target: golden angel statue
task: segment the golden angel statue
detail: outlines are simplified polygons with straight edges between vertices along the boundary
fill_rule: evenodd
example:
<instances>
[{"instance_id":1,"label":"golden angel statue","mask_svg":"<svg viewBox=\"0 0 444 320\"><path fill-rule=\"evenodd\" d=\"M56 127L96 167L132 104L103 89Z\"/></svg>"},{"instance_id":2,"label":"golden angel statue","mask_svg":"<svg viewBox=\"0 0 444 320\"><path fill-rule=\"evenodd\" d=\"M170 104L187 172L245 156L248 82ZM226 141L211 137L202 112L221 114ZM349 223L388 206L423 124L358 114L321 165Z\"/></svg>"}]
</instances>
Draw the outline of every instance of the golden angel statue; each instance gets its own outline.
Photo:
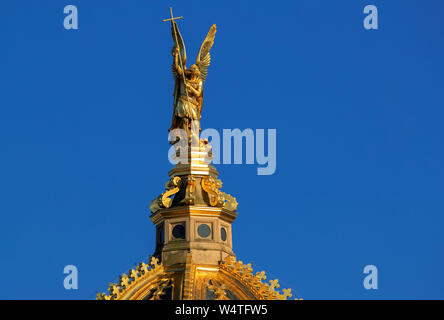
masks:
<instances>
[{"instance_id":1,"label":"golden angel statue","mask_svg":"<svg viewBox=\"0 0 444 320\"><path fill-rule=\"evenodd\" d=\"M174 43L172 50L173 59L172 70L175 79L174 94L174 106L172 123L170 130L179 128L186 130L189 139L191 139L191 123L196 120L199 125L200 121L203 101L203 86L207 75L207 71L211 61L210 50L214 42L216 30L216 25L212 25L199 51L197 58L196 63L186 69L186 52L184 42L175 21L171 19L171 26Z\"/></svg>"}]
</instances>

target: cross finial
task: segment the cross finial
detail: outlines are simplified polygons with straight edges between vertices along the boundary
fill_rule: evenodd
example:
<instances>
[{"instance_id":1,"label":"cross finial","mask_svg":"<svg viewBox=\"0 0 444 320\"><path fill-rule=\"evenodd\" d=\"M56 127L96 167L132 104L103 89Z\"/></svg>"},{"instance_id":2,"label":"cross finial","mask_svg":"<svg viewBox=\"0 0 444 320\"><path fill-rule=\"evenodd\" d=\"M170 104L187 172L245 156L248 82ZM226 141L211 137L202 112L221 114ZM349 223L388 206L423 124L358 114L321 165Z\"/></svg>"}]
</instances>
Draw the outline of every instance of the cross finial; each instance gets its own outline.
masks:
<instances>
[{"instance_id":1,"label":"cross finial","mask_svg":"<svg viewBox=\"0 0 444 320\"><path fill-rule=\"evenodd\" d=\"M174 21L174 20L183 18L183 16L177 17L175 17L173 16L172 7L168 8L170 9L171 18L162 20L163 22L170 21Z\"/></svg>"},{"instance_id":2,"label":"cross finial","mask_svg":"<svg viewBox=\"0 0 444 320\"><path fill-rule=\"evenodd\" d=\"M278 279L274 279L276 280L271 280L269 281L270 285L271 290L272 289L277 288L281 287L280 286L278 282Z\"/></svg>"},{"instance_id":3,"label":"cross finial","mask_svg":"<svg viewBox=\"0 0 444 320\"><path fill-rule=\"evenodd\" d=\"M154 257L152 257L150 262L151 266L155 267L159 265L159 263L158 265L159 259L153 256Z\"/></svg>"}]
</instances>

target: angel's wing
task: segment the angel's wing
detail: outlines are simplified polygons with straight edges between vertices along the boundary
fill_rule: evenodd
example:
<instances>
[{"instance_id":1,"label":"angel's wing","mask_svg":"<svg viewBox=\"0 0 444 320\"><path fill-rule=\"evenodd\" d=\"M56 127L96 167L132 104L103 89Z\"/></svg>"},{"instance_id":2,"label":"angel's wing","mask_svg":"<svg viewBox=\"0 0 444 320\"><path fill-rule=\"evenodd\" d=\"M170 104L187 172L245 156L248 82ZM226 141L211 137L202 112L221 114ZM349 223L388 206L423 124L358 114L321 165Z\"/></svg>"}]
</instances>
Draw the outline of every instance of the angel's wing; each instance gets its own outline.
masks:
<instances>
[{"instance_id":1,"label":"angel's wing","mask_svg":"<svg viewBox=\"0 0 444 320\"><path fill-rule=\"evenodd\" d=\"M210 65L211 57L209 52L214 42L216 31L216 25L212 25L204 41L201 46L200 50L198 54L196 64L199 69L202 82L204 82L206 78L209 65Z\"/></svg>"},{"instance_id":2,"label":"angel's wing","mask_svg":"<svg viewBox=\"0 0 444 320\"><path fill-rule=\"evenodd\" d=\"M172 50L173 56L173 62L172 69L173 75L176 79L177 73L174 62L174 54L176 50L177 47L179 47L180 60L182 61L182 64L185 69L186 63L186 52L185 45L176 23L174 20L172 20L171 29L173 39L174 43Z\"/></svg>"}]
</instances>

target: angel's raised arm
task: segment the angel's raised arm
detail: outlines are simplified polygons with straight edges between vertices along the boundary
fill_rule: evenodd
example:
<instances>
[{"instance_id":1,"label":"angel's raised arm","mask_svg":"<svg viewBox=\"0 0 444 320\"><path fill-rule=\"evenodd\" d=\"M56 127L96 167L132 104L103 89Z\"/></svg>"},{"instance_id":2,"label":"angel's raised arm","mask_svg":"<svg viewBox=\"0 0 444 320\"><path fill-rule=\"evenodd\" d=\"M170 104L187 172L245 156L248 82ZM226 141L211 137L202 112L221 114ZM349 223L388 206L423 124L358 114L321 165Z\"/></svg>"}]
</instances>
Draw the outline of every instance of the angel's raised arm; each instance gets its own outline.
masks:
<instances>
[{"instance_id":1,"label":"angel's raised arm","mask_svg":"<svg viewBox=\"0 0 444 320\"><path fill-rule=\"evenodd\" d=\"M173 76L176 77L183 74L183 70L186 66L186 51L185 46L177 25L174 19L171 23L171 27L172 35L174 43L172 50L173 58L173 63L172 68Z\"/></svg>"},{"instance_id":2,"label":"angel's raised arm","mask_svg":"<svg viewBox=\"0 0 444 320\"><path fill-rule=\"evenodd\" d=\"M179 49L176 45L176 47L173 47L172 51L173 59L172 69L174 77L175 76L184 74L183 73L183 71L180 65L179 58Z\"/></svg>"}]
</instances>

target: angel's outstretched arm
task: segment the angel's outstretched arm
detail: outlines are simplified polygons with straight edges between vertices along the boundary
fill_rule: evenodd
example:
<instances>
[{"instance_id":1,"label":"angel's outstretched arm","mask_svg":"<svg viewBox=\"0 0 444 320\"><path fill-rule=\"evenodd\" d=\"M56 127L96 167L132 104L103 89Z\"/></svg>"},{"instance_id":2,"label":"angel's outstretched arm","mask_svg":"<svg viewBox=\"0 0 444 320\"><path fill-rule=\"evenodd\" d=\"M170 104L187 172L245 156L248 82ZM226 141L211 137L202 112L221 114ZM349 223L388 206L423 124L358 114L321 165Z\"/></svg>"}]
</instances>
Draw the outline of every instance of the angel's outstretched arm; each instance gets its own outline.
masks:
<instances>
[{"instance_id":1,"label":"angel's outstretched arm","mask_svg":"<svg viewBox=\"0 0 444 320\"><path fill-rule=\"evenodd\" d=\"M173 67L176 71L178 75L182 76L183 75L183 71L180 65L179 58L180 51L178 46L176 46L176 50L173 49L174 60L173 63Z\"/></svg>"}]
</instances>

